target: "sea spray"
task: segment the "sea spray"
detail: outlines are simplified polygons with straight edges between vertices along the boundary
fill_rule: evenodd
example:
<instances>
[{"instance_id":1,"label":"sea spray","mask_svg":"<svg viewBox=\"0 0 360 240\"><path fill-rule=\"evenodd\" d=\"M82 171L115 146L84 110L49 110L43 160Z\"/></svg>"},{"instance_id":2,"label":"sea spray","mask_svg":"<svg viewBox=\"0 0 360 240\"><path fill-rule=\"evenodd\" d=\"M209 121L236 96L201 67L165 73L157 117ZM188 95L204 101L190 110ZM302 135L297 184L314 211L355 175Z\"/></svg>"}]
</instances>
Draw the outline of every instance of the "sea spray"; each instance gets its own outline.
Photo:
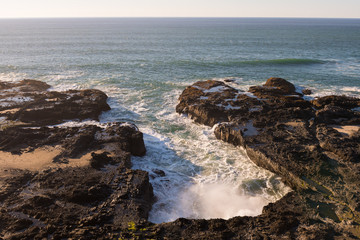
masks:
<instances>
[{"instance_id":1,"label":"sea spray","mask_svg":"<svg viewBox=\"0 0 360 240\"><path fill-rule=\"evenodd\" d=\"M280 198L290 190L271 173L258 167L248 159L243 148L234 146L220 141L214 137L212 128L195 124L189 118L173 113L173 107L176 100L174 92L179 92L175 91L165 94L164 106L170 105L156 113L157 118L163 125L150 128L140 128L144 133L144 139L148 151L145 157L133 159L134 168L139 168L149 172L157 200L152 209L149 220L157 223L171 221L180 217L193 218L228 218L240 215L246 215L253 216L261 213L263 206ZM157 170L164 171L165 176L156 175ZM156 127L161 133L154 131Z\"/></svg>"},{"instance_id":2,"label":"sea spray","mask_svg":"<svg viewBox=\"0 0 360 240\"><path fill-rule=\"evenodd\" d=\"M258 213L264 204L281 198L288 190L276 176L256 166L247 158L244 149L227 144L215 139L211 128L197 125L193 121L175 113L177 99L183 89L196 81L214 78L224 80L226 76L234 80L230 85L245 91L251 86L262 84L268 77L282 77L296 84L310 88L313 92L312 97L334 94L350 94L359 95L359 77L360 69L358 49L359 43L359 20L299 19L295 21L291 19L217 19L213 21L205 19L131 19L65 19L43 20L0 20L0 55L3 61L0 65L0 80L13 81L28 78L44 80L58 90L96 88L105 92L109 97L108 102L112 109L101 116L101 122L124 121L134 122L143 131L147 152L145 157L132 159L133 167L148 170L157 198L149 220L156 222L170 221L180 217L221 217L226 218L232 215L252 215ZM212 206L217 206L225 201L232 214L205 212ZM219 198L228 195L229 199Z\"/></svg>"},{"instance_id":3,"label":"sea spray","mask_svg":"<svg viewBox=\"0 0 360 240\"><path fill-rule=\"evenodd\" d=\"M181 206L188 209L192 214L188 217L197 218L203 218L207 219L214 218L219 218L228 219L235 216L255 216L261 214L263 206L269 203L267 199L260 195L257 196L245 195L238 187L230 185L226 183L207 183L203 184L195 184L182 194L188 197L182 197L182 200L189 199L192 201L185 201L181 202Z\"/></svg>"}]
</instances>

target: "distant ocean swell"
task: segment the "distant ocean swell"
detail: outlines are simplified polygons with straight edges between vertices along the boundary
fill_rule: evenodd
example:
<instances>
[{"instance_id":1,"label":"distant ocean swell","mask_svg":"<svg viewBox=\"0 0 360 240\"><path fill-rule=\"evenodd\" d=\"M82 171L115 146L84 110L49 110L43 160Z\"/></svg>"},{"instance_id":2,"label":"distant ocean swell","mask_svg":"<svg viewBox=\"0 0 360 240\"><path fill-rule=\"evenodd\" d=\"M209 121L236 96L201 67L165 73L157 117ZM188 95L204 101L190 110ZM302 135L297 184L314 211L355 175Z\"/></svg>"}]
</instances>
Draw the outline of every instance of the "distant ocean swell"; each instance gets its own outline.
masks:
<instances>
[{"instance_id":1,"label":"distant ocean swell","mask_svg":"<svg viewBox=\"0 0 360 240\"><path fill-rule=\"evenodd\" d=\"M229 61L223 62L221 61L217 62L195 61L180 61L174 62L174 64L179 65L188 65L204 67L205 66L221 66L225 67L232 66L270 66L274 65L278 66L301 65L307 65L320 64L333 63L332 61L328 61L316 59L303 59L291 58L288 58L284 59L255 60L233 61Z\"/></svg>"},{"instance_id":2,"label":"distant ocean swell","mask_svg":"<svg viewBox=\"0 0 360 240\"><path fill-rule=\"evenodd\" d=\"M313 92L312 97L336 94L360 96L360 57L359 53L360 20L297 20L243 19L216 19L216 23L207 19L132 19L61 19L49 21L45 19L32 22L28 20L11 20L12 27L8 28L9 20L0 22L0 81L15 81L27 78L42 80L53 86L52 90L62 91L70 89L98 88L108 95L112 110L103 114L101 122L128 121L135 123L144 134L147 153L145 157L132 159L134 169L148 170L157 198L150 216L151 221L158 222L170 221L180 217L211 218L227 218L239 215L258 215L267 203L281 198L289 189L272 174L254 165L242 150L219 141L214 137L212 129L195 124L189 119L178 115L175 111L178 97L187 86L199 80L212 79L222 80L230 78L235 81L227 84L247 92L250 86L263 84L266 79L275 76L282 77L299 86L310 88ZM165 177L157 177L153 169L165 171Z\"/></svg>"}]
</instances>

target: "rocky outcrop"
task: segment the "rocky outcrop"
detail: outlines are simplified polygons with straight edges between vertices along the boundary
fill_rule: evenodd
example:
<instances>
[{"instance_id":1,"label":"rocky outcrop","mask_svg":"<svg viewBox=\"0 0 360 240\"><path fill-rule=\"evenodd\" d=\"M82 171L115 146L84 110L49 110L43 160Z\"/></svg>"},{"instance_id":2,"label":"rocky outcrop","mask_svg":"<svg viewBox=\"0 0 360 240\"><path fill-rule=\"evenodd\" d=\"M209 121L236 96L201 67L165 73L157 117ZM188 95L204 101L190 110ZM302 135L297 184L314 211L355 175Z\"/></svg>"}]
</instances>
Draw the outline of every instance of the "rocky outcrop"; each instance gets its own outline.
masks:
<instances>
[{"instance_id":1,"label":"rocky outcrop","mask_svg":"<svg viewBox=\"0 0 360 240\"><path fill-rule=\"evenodd\" d=\"M338 229L335 229L333 225L329 223L321 223L310 217L314 212L308 210L304 200L300 195L293 192L283 197L281 200L275 203L271 203L263 209L263 213L259 216L255 217L235 217L228 220L218 219L202 220L179 219L174 222L161 224L155 227L156 236L160 236L164 239L325 239L333 239L337 237L342 240L347 237L351 238L351 236L337 233Z\"/></svg>"},{"instance_id":2,"label":"rocky outcrop","mask_svg":"<svg viewBox=\"0 0 360 240\"><path fill-rule=\"evenodd\" d=\"M34 80L24 80L17 83L8 83L4 82L0 83L0 117L4 117L10 121L17 121L24 125L38 126L54 124L60 123L66 120L77 119L79 120L90 119L98 120L98 117L102 111L111 110L106 102L107 98L106 94L97 89L77 90L70 90L63 92L47 91L50 87L48 84Z\"/></svg>"},{"instance_id":3,"label":"rocky outcrop","mask_svg":"<svg viewBox=\"0 0 360 240\"><path fill-rule=\"evenodd\" d=\"M297 92L295 86L286 80L278 78L271 78L262 86L250 87L249 92L242 92L231 87L220 81L206 81L198 82L186 88L180 96L176 112L189 115L194 121L211 126L217 124L214 131L217 138L235 145L243 146L249 156L256 164L269 170L281 176L283 181L293 188L298 196L304 200L305 213L313 213L310 217L314 220L324 223L331 221L331 228L335 230L333 237L338 233L360 236L358 229L359 224L360 184L359 160L360 148L359 114L360 100L356 98L341 96L327 96L310 101L304 100L302 92ZM302 227L301 221L297 221L297 216L291 220L297 222L290 232L295 235L300 234ZM309 224L306 228L313 228L314 232L322 230Z\"/></svg>"},{"instance_id":4,"label":"rocky outcrop","mask_svg":"<svg viewBox=\"0 0 360 240\"><path fill-rule=\"evenodd\" d=\"M87 90L59 92L46 91L50 86L45 83L33 80L25 80L18 83L0 83L0 116L2 117L0 126L0 239L103 239L116 238L123 229L127 229L130 224L141 224L146 222L154 200L153 191L147 172L131 169L131 155L143 156L146 151L142 134L135 125L127 123L89 124L78 124L74 127L48 126L48 124L60 123L70 119L97 119L100 112L110 109L106 102L107 96L99 90Z\"/></svg>"},{"instance_id":5,"label":"rocky outcrop","mask_svg":"<svg viewBox=\"0 0 360 240\"><path fill-rule=\"evenodd\" d=\"M183 91L176 111L187 114L197 122L214 127L217 138L245 148L249 156L255 163L276 173L294 190L278 201L263 208L262 214L256 217L235 217L228 220L179 219L171 223L151 224L147 219L154 197L148 174L143 171L131 169L130 155L142 156L146 151L141 132L134 125L126 123L92 124L79 124L73 127L47 126L71 119L97 118L100 112L107 109L106 95L96 90L69 91L60 93L51 93L47 84L29 79L18 83L0 83L0 160L0 209L0 238L9 239L325 239L358 239L359 233L359 122L359 99L333 95L307 102L292 84L282 79L271 79L263 86L251 87L249 92L242 92L218 81L197 82ZM21 112L37 112L44 108L53 111L61 109L72 112L72 108L65 110L68 104L78 109L78 113L64 114L37 115L38 119L24 117ZM97 110L89 109L96 101L106 101ZM63 96L53 101L45 101L50 93Z\"/></svg>"}]
</instances>

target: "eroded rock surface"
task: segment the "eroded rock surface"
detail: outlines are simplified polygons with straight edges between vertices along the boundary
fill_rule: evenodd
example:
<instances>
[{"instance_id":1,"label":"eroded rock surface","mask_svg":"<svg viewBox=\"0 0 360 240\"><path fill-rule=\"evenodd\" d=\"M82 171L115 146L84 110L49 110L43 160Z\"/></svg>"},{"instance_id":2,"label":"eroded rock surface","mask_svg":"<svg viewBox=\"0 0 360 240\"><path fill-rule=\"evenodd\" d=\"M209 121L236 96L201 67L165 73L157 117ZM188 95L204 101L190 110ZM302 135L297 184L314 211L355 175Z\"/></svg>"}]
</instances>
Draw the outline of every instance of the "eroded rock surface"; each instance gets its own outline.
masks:
<instances>
[{"instance_id":1,"label":"eroded rock surface","mask_svg":"<svg viewBox=\"0 0 360 240\"><path fill-rule=\"evenodd\" d=\"M69 90L64 92L48 91L50 87L47 83L34 80L24 80L17 83L0 82L0 117L4 117L8 120L20 122L25 125L38 126L61 123L65 120L78 119L78 120L91 119L98 120L98 117L102 111L111 110L106 101L108 96L99 90L94 89L80 90Z\"/></svg>"},{"instance_id":2,"label":"eroded rock surface","mask_svg":"<svg viewBox=\"0 0 360 240\"><path fill-rule=\"evenodd\" d=\"M360 99L344 96L327 96L308 101L304 99L302 91L297 91L294 85L284 79L276 78L271 78L262 86L251 86L248 92L242 92L229 86L223 82L210 80L198 82L186 88L180 96L176 111L190 116L196 122L211 126L217 124L214 131L217 138L230 143L244 147L251 160L257 164L281 176L283 181L295 190L298 197L294 198L289 204L294 204L293 208L289 208L291 219L287 220L294 223L292 228L283 233L274 234L282 237L306 239L316 239L310 235L300 233L306 229L312 229L315 237L319 233L325 240L341 236L352 238L359 238L360 182L360 111ZM290 212L296 211L298 199L302 199L302 204L305 210L298 216ZM325 238L323 232L328 230L320 228L321 223L331 228L330 235ZM303 226L302 219L306 212L308 216L308 223ZM264 222L260 225L271 228L273 224Z\"/></svg>"},{"instance_id":3,"label":"eroded rock surface","mask_svg":"<svg viewBox=\"0 0 360 240\"><path fill-rule=\"evenodd\" d=\"M143 156L146 151L142 134L135 125L127 123L116 123L88 125L84 124L77 127L46 126L49 124L61 123L67 120L98 119L100 112L110 109L106 102L107 96L99 90L87 90L59 92L47 92L50 86L45 83L33 80L25 80L18 83L0 83L0 115L2 119L0 131L0 239L116 239L124 229L128 229L130 224L145 224L154 199L153 192L147 172L131 169L131 155Z\"/></svg>"},{"instance_id":4,"label":"eroded rock surface","mask_svg":"<svg viewBox=\"0 0 360 240\"><path fill-rule=\"evenodd\" d=\"M217 219L207 220L179 219L171 223L153 224L146 220L154 198L148 174L143 171L131 169L130 154L142 156L146 151L141 134L134 125L121 123L86 125L78 127L54 127L48 126L70 119L98 118L98 113L109 108L105 104L93 111L90 106L101 98L106 104L106 96L96 90L83 94L88 90L76 91L76 98L71 100L66 95L74 92L52 93L64 96L52 101L47 101L49 85L28 79L19 83L0 83L0 122L0 159L3 164L0 170L0 238L9 239L325 239L359 239L359 217L359 99L342 96L330 96L309 101L303 100L303 93L284 80L271 79L263 86L250 87L249 92L242 92L218 81L198 82L186 89L181 96L177 111L188 115L197 122L211 126L216 125L215 134L219 139L244 147L252 160L259 165L276 173L294 190L278 201L263 208L262 214L256 217L235 217L228 220ZM39 119L26 118L22 113L42 110L42 101L51 111L56 111L58 99L65 111L66 105L76 105L75 109L81 109L81 103L90 102L89 109L79 115L63 114L37 115ZM93 99L92 94L100 97Z\"/></svg>"}]
</instances>

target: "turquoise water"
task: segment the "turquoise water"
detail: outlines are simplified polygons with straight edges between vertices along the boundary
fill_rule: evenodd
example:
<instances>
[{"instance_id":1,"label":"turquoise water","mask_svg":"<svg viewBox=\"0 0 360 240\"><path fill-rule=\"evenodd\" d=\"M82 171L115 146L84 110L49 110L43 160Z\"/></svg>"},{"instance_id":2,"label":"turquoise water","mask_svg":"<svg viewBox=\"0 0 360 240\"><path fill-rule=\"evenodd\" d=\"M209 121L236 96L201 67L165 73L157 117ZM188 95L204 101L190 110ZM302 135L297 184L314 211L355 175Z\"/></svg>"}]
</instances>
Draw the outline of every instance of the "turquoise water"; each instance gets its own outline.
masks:
<instances>
[{"instance_id":1,"label":"turquoise water","mask_svg":"<svg viewBox=\"0 0 360 240\"><path fill-rule=\"evenodd\" d=\"M107 92L112 110L102 115L101 121L130 121L136 123L144 133L148 152L144 158L133 158L134 168L149 170L158 200L149 219L155 222L169 221L181 217L206 218L218 217L227 218L237 215L257 215L268 202L277 200L289 190L272 174L253 165L241 149L216 141L210 128L194 124L184 116L176 115L175 110L178 96L187 85L199 80L232 78L236 80L231 86L245 90L251 85L260 84L270 77L283 77L298 85L310 87L316 96L327 94L346 94L360 96L360 19L168 19L122 19L0 19L0 80L13 81L28 78L43 80L54 86L56 90L75 88L97 88ZM165 170L166 177L155 176L154 169Z\"/></svg>"}]
</instances>

